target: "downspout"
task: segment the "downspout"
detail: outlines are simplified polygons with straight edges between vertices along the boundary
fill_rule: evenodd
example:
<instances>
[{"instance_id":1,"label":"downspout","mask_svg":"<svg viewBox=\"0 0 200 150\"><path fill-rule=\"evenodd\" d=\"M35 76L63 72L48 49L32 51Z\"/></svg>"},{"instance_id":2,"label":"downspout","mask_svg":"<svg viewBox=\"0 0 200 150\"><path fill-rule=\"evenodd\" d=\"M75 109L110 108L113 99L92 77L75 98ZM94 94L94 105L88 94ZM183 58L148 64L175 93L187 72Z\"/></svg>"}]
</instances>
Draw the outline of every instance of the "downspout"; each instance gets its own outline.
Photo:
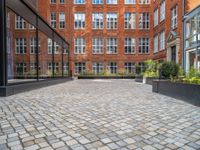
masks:
<instances>
[{"instance_id":1,"label":"downspout","mask_svg":"<svg viewBox=\"0 0 200 150\"><path fill-rule=\"evenodd\" d=\"M182 10L182 66L184 69L185 70L186 69L185 64L185 26L184 25L185 19L184 15L185 17L185 0L182 0L182 7L183 5Z\"/></svg>"}]
</instances>

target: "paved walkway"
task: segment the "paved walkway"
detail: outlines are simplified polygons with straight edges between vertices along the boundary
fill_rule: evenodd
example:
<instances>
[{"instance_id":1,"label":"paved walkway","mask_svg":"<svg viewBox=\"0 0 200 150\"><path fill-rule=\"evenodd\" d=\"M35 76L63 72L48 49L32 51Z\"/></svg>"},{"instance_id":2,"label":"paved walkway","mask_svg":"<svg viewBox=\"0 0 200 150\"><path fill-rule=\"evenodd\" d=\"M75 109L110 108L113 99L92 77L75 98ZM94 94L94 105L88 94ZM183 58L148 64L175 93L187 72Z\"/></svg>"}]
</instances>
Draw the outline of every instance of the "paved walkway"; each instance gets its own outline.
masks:
<instances>
[{"instance_id":1,"label":"paved walkway","mask_svg":"<svg viewBox=\"0 0 200 150\"><path fill-rule=\"evenodd\" d=\"M39 149L48 150L53 149L66 150L64 149L81 150L87 149L90 150L108 150L117 149L122 150L133 149L156 150L154 149L167 150L175 149L196 150L200 149L200 108L191 105L181 101L157 94L151 92L151 86L136 83L132 80L76 80L58 85L44 88L5 98L0 98L0 149L4 150L9 149L17 150L24 149L30 150Z\"/></svg>"}]
</instances>

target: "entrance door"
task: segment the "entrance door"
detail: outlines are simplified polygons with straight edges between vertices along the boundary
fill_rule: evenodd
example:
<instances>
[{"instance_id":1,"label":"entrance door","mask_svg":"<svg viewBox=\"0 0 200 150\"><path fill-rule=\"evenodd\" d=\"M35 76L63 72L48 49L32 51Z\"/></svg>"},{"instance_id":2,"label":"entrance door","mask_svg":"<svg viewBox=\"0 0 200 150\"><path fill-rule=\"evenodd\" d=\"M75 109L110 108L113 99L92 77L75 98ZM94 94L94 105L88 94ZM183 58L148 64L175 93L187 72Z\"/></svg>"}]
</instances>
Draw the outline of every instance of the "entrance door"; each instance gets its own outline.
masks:
<instances>
[{"instance_id":1,"label":"entrance door","mask_svg":"<svg viewBox=\"0 0 200 150\"><path fill-rule=\"evenodd\" d=\"M174 47L171 47L171 60L172 62L176 62L176 46L172 46Z\"/></svg>"}]
</instances>

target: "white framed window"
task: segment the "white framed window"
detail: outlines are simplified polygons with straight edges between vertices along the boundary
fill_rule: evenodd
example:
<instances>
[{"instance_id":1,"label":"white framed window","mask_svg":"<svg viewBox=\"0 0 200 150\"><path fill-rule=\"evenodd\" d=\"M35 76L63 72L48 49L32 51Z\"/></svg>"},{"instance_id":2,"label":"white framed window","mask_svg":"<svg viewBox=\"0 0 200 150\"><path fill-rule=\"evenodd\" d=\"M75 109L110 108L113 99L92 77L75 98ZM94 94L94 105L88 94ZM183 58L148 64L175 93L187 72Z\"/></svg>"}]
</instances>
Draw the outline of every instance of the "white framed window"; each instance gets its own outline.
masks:
<instances>
[{"instance_id":1,"label":"white framed window","mask_svg":"<svg viewBox=\"0 0 200 150\"><path fill-rule=\"evenodd\" d=\"M165 20L165 11L166 9L165 0L161 3L160 8L160 22L164 20Z\"/></svg>"},{"instance_id":2,"label":"white framed window","mask_svg":"<svg viewBox=\"0 0 200 150\"><path fill-rule=\"evenodd\" d=\"M36 72L37 68L37 63L35 62L31 62L30 65L30 70L32 73Z\"/></svg>"},{"instance_id":3,"label":"white framed window","mask_svg":"<svg viewBox=\"0 0 200 150\"><path fill-rule=\"evenodd\" d=\"M85 38L75 38L74 41L74 53L77 54L84 54L85 52L86 45Z\"/></svg>"},{"instance_id":4,"label":"white framed window","mask_svg":"<svg viewBox=\"0 0 200 150\"><path fill-rule=\"evenodd\" d=\"M103 29L103 24L104 26L103 21L103 13L93 13L92 16L92 28L95 29Z\"/></svg>"},{"instance_id":5,"label":"white framed window","mask_svg":"<svg viewBox=\"0 0 200 150\"><path fill-rule=\"evenodd\" d=\"M74 0L74 4L85 4L85 0Z\"/></svg>"},{"instance_id":6,"label":"white framed window","mask_svg":"<svg viewBox=\"0 0 200 150\"><path fill-rule=\"evenodd\" d=\"M56 4L56 0L50 0L50 4Z\"/></svg>"},{"instance_id":7,"label":"white framed window","mask_svg":"<svg viewBox=\"0 0 200 150\"><path fill-rule=\"evenodd\" d=\"M106 3L109 4L117 4L118 3L117 0L106 0Z\"/></svg>"},{"instance_id":8,"label":"white framed window","mask_svg":"<svg viewBox=\"0 0 200 150\"><path fill-rule=\"evenodd\" d=\"M21 16L17 15L15 15L15 29L25 29L26 27L26 22Z\"/></svg>"},{"instance_id":9,"label":"white framed window","mask_svg":"<svg viewBox=\"0 0 200 150\"><path fill-rule=\"evenodd\" d=\"M127 39L126 37L124 42L126 43L124 44L125 50L125 54L134 54L136 51L136 39L135 38L131 38L127 37Z\"/></svg>"},{"instance_id":10,"label":"white framed window","mask_svg":"<svg viewBox=\"0 0 200 150\"><path fill-rule=\"evenodd\" d=\"M178 13L177 15L178 11L178 6L176 5L173 9L172 7L171 14L171 28L174 29L176 28L178 23L177 21Z\"/></svg>"},{"instance_id":11,"label":"white framed window","mask_svg":"<svg viewBox=\"0 0 200 150\"><path fill-rule=\"evenodd\" d=\"M116 54L117 52L118 46L117 42L117 38L107 38L106 42L107 40L106 44L107 50L107 54Z\"/></svg>"},{"instance_id":12,"label":"white framed window","mask_svg":"<svg viewBox=\"0 0 200 150\"><path fill-rule=\"evenodd\" d=\"M75 13L74 16L74 23L75 29L85 29L85 13Z\"/></svg>"},{"instance_id":13,"label":"white framed window","mask_svg":"<svg viewBox=\"0 0 200 150\"><path fill-rule=\"evenodd\" d=\"M35 30L36 29L33 25L29 24L29 29L31 30Z\"/></svg>"},{"instance_id":14,"label":"white framed window","mask_svg":"<svg viewBox=\"0 0 200 150\"><path fill-rule=\"evenodd\" d=\"M61 29L65 28L65 13L59 13L59 28Z\"/></svg>"},{"instance_id":15,"label":"white framed window","mask_svg":"<svg viewBox=\"0 0 200 150\"><path fill-rule=\"evenodd\" d=\"M133 62L125 62L124 65L125 66L126 74L134 74L135 72L135 68L136 70L135 65L135 63Z\"/></svg>"},{"instance_id":16,"label":"white framed window","mask_svg":"<svg viewBox=\"0 0 200 150\"><path fill-rule=\"evenodd\" d=\"M157 53L158 51L158 36L157 34L154 38L154 53Z\"/></svg>"},{"instance_id":17,"label":"white framed window","mask_svg":"<svg viewBox=\"0 0 200 150\"><path fill-rule=\"evenodd\" d=\"M136 4L136 0L125 0L125 4Z\"/></svg>"},{"instance_id":18,"label":"white framed window","mask_svg":"<svg viewBox=\"0 0 200 150\"><path fill-rule=\"evenodd\" d=\"M27 67L26 63L16 63L16 71L17 75L22 75L27 72Z\"/></svg>"},{"instance_id":19,"label":"white framed window","mask_svg":"<svg viewBox=\"0 0 200 150\"><path fill-rule=\"evenodd\" d=\"M103 54L103 38L97 37L98 38L93 38L92 40L92 44L93 54Z\"/></svg>"},{"instance_id":20,"label":"white framed window","mask_svg":"<svg viewBox=\"0 0 200 150\"><path fill-rule=\"evenodd\" d=\"M136 27L136 13L134 13L126 12L124 16L124 25L125 29L135 29Z\"/></svg>"},{"instance_id":21,"label":"white framed window","mask_svg":"<svg viewBox=\"0 0 200 150\"><path fill-rule=\"evenodd\" d=\"M145 13L140 13L139 16L139 29L149 29L150 25L150 17L149 13L143 12Z\"/></svg>"},{"instance_id":22,"label":"white framed window","mask_svg":"<svg viewBox=\"0 0 200 150\"><path fill-rule=\"evenodd\" d=\"M69 64L70 63L64 63L63 66L63 71L64 75L68 74Z\"/></svg>"},{"instance_id":23,"label":"white framed window","mask_svg":"<svg viewBox=\"0 0 200 150\"><path fill-rule=\"evenodd\" d=\"M103 0L92 0L92 4L103 4Z\"/></svg>"},{"instance_id":24,"label":"white framed window","mask_svg":"<svg viewBox=\"0 0 200 150\"><path fill-rule=\"evenodd\" d=\"M109 72L109 73L114 74L118 73L117 72L117 67L118 69L117 64L116 62L110 62L109 64L108 62L107 68Z\"/></svg>"},{"instance_id":25,"label":"white framed window","mask_svg":"<svg viewBox=\"0 0 200 150\"><path fill-rule=\"evenodd\" d=\"M99 74L103 72L104 68L103 63L99 62L94 62L93 65L93 73L95 74Z\"/></svg>"},{"instance_id":26,"label":"white framed window","mask_svg":"<svg viewBox=\"0 0 200 150\"><path fill-rule=\"evenodd\" d=\"M54 65L53 67L53 63L51 62L49 62L48 65L48 71L51 72L52 72L53 68L54 66L54 70L56 73L59 71L59 63L57 62L54 63Z\"/></svg>"},{"instance_id":27,"label":"white framed window","mask_svg":"<svg viewBox=\"0 0 200 150\"><path fill-rule=\"evenodd\" d=\"M56 28L56 13L55 12L51 12L50 17L50 24L52 28Z\"/></svg>"},{"instance_id":28,"label":"white framed window","mask_svg":"<svg viewBox=\"0 0 200 150\"><path fill-rule=\"evenodd\" d=\"M37 52L37 44L36 37L31 37L30 40L30 54L36 54ZM38 52L40 52L40 49L39 51L40 47L40 39L38 42Z\"/></svg>"},{"instance_id":29,"label":"white framed window","mask_svg":"<svg viewBox=\"0 0 200 150\"><path fill-rule=\"evenodd\" d=\"M160 50L164 50L165 48L165 31L162 31L160 34Z\"/></svg>"},{"instance_id":30,"label":"white framed window","mask_svg":"<svg viewBox=\"0 0 200 150\"><path fill-rule=\"evenodd\" d=\"M107 29L117 29L118 25L118 20L117 13L107 13L106 16Z\"/></svg>"},{"instance_id":31,"label":"white framed window","mask_svg":"<svg viewBox=\"0 0 200 150\"><path fill-rule=\"evenodd\" d=\"M154 11L154 27L158 25L158 9L157 9L155 10Z\"/></svg>"},{"instance_id":32,"label":"white framed window","mask_svg":"<svg viewBox=\"0 0 200 150\"><path fill-rule=\"evenodd\" d=\"M25 54L27 50L27 45L26 38L16 38L15 41L15 50L16 54Z\"/></svg>"},{"instance_id":33,"label":"white framed window","mask_svg":"<svg viewBox=\"0 0 200 150\"><path fill-rule=\"evenodd\" d=\"M53 48L52 50L53 46L52 43L53 45L52 39L48 39L48 54L52 54L53 52ZM54 54L59 54L59 46L55 41L54 44Z\"/></svg>"},{"instance_id":34,"label":"white framed window","mask_svg":"<svg viewBox=\"0 0 200 150\"><path fill-rule=\"evenodd\" d=\"M84 73L86 70L86 63L84 62L75 62L75 73L78 74Z\"/></svg>"},{"instance_id":35,"label":"white framed window","mask_svg":"<svg viewBox=\"0 0 200 150\"><path fill-rule=\"evenodd\" d=\"M59 0L60 5L61 4L64 4L65 2L65 0Z\"/></svg>"},{"instance_id":36,"label":"white framed window","mask_svg":"<svg viewBox=\"0 0 200 150\"><path fill-rule=\"evenodd\" d=\"M150 4L151 2L151 0L139 0L139 4Z\"/></svg>"},{"instance_id":37,"label":"white framed window","mask_svg":"<svg viewBox=\"0 0 200 150\"><path fill-rule=\"evenodd\" d=\"M149 38L143 37L145 38L139 38L139 53L142 54L148 54L149 52Z\"/></svg>"}]
</instances>

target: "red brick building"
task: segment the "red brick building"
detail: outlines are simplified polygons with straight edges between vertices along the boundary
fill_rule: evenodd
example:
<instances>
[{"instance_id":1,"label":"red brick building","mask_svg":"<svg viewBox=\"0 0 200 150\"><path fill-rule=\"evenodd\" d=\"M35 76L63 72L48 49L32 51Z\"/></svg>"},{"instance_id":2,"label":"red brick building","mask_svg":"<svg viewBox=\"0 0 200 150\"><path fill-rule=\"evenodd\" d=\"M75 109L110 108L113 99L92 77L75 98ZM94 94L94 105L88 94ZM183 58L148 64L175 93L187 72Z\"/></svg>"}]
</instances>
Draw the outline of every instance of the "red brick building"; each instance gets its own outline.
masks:
<instances>
[{"instance_id":1,"label":"red brick building","mask_svg":"<svg viewBox=\"0 0 200 150\"><path fill-rule=\"evenodd\" d=\"M39 13L70 43L69 54L69 68L75 74L86 72L89 73L103 73L107 72L112 73L125 73L130 74L135 73L135 69L137 65L142 67L145 60L150 59L161 61L167 60L176 62L182 65L182 30L183 0L101 0L46 0L44 1L38 1L36 5ZM193 1L185 1L185 10L189 10L196 3L200 3ZM47 41L41 42L41 50L47 51L48 46ZM60 55L55 57L55 60L58 64L58 71L59 69L59 60L61 59ZM50 58L51 56L46 55L45 58ZM66 55L64 59L68 59Z\"/></svg>"}]
</instances>

